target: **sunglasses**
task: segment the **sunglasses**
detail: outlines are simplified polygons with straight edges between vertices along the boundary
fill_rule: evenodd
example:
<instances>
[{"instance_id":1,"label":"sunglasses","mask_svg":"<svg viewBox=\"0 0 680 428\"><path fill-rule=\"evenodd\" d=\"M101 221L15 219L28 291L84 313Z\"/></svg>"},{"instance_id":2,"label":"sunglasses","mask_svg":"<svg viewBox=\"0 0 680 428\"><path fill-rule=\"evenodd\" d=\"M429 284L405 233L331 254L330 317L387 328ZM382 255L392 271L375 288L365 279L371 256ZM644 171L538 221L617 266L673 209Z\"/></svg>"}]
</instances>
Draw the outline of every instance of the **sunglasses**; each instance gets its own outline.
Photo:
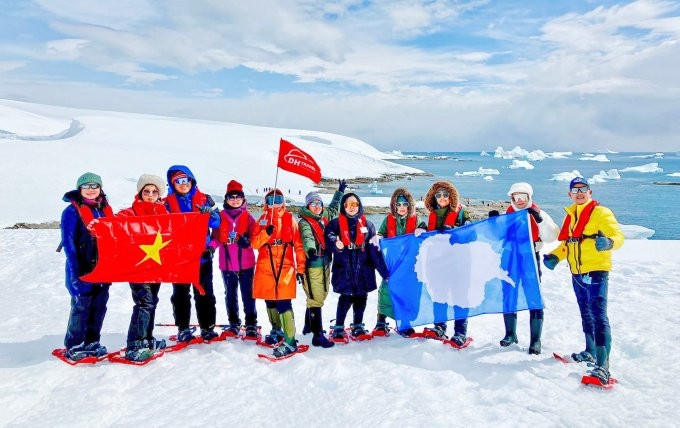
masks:
<instances>
[{"instance_id":1,"label":"sunglasses","mask_svg":"<svg viewBox=\"0 0 680 428\"><path fill-rule=\"evenodd\" d=\"M397 207L408 207L409 205L409 203L407 202L397 202Z\"/></svg>"},{"instance_id":2,"label":"sunglasses","mask_svg":"<svg viewBox=\"0 0 680 428\"><path fill-rule=\"evenodd\" d=\"M583 187L575 187L570 189L571 194L586 193L590 190L589 187L585 186L581 186Z\"/></svg>"},{"instance_id":3,"label":"sunglasses","mask_svg":"<svg viewBox=\"0 0 680 428\"><path fill-rule=\"evenodd\" d=\"M175 180L175 184L182 185L190 184L191 183L191 179L187 177L183 177Z\"/></svg>"},{"instance_id":4,"label":"sunglasses","mask_svg":"<svg viewBox=\"0 0 680 428\"><path fill-rule=\"evenodd\" d=\"M243 195L237 194L231 194L233 195L228 195L227 198L228 200L232 200L243 199Z\"/></svg>"},{"instance_id":5,"label":"sunglasses","mask_svg":"<svg viewBox=\"0 0 680 428\"><path fill-rule=\"evenodd\" d=\"M520 193L512 195L512 199L516 202L520 202L528 201L529 199L529 195L525 193Z\"/></svg>"},{"instance_id":6,"label":"sunglasses","mask_svg":"<svg viewBox=\"0 0 680 428\"><path fill-rule=\"evenodd\" d=\"M267 196L265 199L267 205L278 205L283 204L285 198L281 195L276 195L274 196Z\"/></svg>"},{"instance_id":7,"label":"sunglasses","mask_svg":"<svg viewBox=\"0 0 680 428\"><path fill-rule=\"evenodd\" d=\"M447 192L437 192L435 195L436 198L438 199L443 198L447 198L449 197L449 193Z\"/></svg>"},{"instance_id":8,"label":"sunglasses","mask_svg":"<svg viewBox=\"0 0 680 428\"><path fill-rule=\"evenodd\" d=\"M309 204L310 207L323 207L323 202L319 201L314 201Z\"/></svg>"},{"instance_id":9,"label":"sunglasses","mask_svg":"<svg viewBox=\"0 0 680 428\"><path fill-rule=\"evenodd\" d=\"M155 196L159 195L159 191L155 190L150 190L146 189L142 191L143 195L151 196Z\"/></svg>"},{"instance_id":10,"label":"sunglasses","mask_svg":"<svg viewBox=\"0 0 680 428\"><path fill-rule=\"evenodd\" d=\"M96 183L86 183L82 185L79 187L82 189L99 189L100 187L100 185Z\"/></svg>"},{"instance_id":11,"label":"sunglasses","mask_svg":"<svg viewBox=\"0 0 680 428\"><path fill-rule=\"evenodd\" d=\"M344 205L345 208L355 208L359 207L359 203L357 202L346 202Z\"/></svg>"}]
</instances>

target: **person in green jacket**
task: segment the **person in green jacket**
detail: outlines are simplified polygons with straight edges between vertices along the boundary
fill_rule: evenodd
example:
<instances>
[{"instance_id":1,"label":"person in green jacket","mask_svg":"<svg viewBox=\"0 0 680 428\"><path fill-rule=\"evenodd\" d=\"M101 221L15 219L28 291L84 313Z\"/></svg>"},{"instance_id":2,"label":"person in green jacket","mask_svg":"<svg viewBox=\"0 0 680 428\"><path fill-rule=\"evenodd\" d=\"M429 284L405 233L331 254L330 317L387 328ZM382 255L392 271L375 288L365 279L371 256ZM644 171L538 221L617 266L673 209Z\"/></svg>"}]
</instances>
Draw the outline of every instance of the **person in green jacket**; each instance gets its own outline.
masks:
<instances>
[{"instance_id":1,"label":"person in green jacket","mask_svg":"<svg viewBox=\"0 0 680 428\"><path fill-rule=\"evenodd\" d=\"M401 187L396 189L392 195L390 203L390 213L386 216L377 232L380 238L389 238L417 232L419 234L425 231L426 224L419 219L416 213L414 199L412 195L406 188ZM383 280L380 285L378 292L378 313L376 326L371 334L374 336L386 336L389 330L389 326L386 320L388 317L394 319L392 300L390 295L387 281Z\"/></svg>"},{"instance_id":2,"label":"person in green jacket","mask_svg":"<svg viewBox=\"0 0 680 428\"><path fill-rule=\"evenodd\" d=\"M324 208L320 195L316 192L312 192L306 195L305 200L306 206L299 211L300 220L299 225L303 246L307 256L305 278L303 285L307 298L307 307L305 315L305 324L302 334L313 333L312 345L326 348L334 346L334 342L328 340L322 327L322 313L321 309L328 293L330 275L331 251L326 251L325 246L324 230L329 221L337 217L339 210L339 205L346 186L345 180L340 180L338 189L335 193L329 206Z\"/></svg>"}]
</instances>

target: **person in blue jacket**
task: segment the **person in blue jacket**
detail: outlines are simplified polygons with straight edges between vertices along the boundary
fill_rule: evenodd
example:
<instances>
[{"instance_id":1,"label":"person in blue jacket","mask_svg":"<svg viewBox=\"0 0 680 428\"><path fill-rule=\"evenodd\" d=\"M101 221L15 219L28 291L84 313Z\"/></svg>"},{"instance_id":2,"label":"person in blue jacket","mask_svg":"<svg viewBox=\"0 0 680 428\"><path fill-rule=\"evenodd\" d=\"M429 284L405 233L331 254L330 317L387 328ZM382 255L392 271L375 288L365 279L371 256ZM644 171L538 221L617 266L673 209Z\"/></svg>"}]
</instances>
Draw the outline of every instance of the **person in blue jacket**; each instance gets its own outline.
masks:
<instances>
[{"instance_id":1,"label":"person in blue jacket","mask_svg":"<svg viewBox=\"0 0 680 428\"><path fill-rule=\"evenodd\" d=\"M363 319L368 293L377 289L375 272L376 268L384 280L388 279L389 272L379 248L379 241L374 225L365 218L359 196L353 193L347 193L341 199L339 216L329 222L325 230L326 247L332 250L333 256L331 282L334 292L340 294L336 314L336 324L333 328L332 339L344 339L344 326L345 318L349 309L353 306L353 322L350 327L352 335L356 337L368 334Z\"/></svg>"},{"instance_id":2,"label":"person in blue jacket","mask_svg":"<svg viewBox=\"0 0 680 428\"><path fill-rule=\"evenodd\" d=\"M183 165L174 165L167 170L168 194L165 203L169 213L176 213L197 212L210 213L209 227L214 229L219 227L221 218L217 209L211 209L215 204L210 196L201 192L197 186L197 181L190 169ZM206 249L202 256L200 268L200 283L205 292L202 296L194 286L193 288L196 312L203 340L211 340L219 336L214 331L216 319L216 301L213 290L213 269L212 260L214 249L208 245L210 240L210 232L206 236ZM173 313L178 330L177 341L188 342L194 338L192 329L190 327L191 307L190 284L174 283L171 300L173 307Z\"/></svg>"},{"instance_id":3,"label":"person in blue jacket","mask_svg":"<svg viewBox=\"0 0 680 428\"><path fill-rule=\"evenodd\" d=\"M110 283L93 283L82 281L80 277L91 272L96 265L98 256L96 240L90 231L96 218L113 216L112 210L102 189L102 180L99 175L89 172L78 177L76 190L68 191L62 199L70 204L64 209L61 218L61 244L66 256L65 272L66 276L66 286L71 296L71 308L64 343L66 350L64 356L74 362L87 357L101 357L107 354L107 349L100 344L100 335L107 308Z\"/></svg>"}]
</instances>

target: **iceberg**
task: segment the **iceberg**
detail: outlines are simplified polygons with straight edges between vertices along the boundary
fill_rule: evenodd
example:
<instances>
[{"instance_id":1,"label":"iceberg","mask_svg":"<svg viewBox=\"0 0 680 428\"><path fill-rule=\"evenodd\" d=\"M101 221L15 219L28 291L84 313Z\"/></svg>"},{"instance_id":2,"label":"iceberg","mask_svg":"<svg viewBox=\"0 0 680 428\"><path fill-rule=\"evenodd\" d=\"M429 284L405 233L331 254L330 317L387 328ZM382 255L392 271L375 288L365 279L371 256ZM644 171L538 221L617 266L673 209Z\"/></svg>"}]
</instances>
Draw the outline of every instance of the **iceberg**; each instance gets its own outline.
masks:
<instances>
[{"instance_id":1,"label":"iceberg","mask_svg":"<svg viewBox=\"0 0 680 428\"><path fill-rule=\"evenodd\" d=\"M570 181L573 179L577 177L582 177L582 175L578 170L574 170L571 172L565 172L554 174L553 173L553 177L549 180L554 181Z\"/></svg>"},{"instance_id":2,"label":"iceberg","mask_svg":"<svg viewBox=\"0 0 680 428\"><path fill-rule=\"evenodd\" d=\"M572 153L574 152L551 152L547 154L548 157L554 159L565 159L574 154Z\"/></svg>"},{"instance_id":3,"label":"iceberg","mask_svg":"<svg viewBox=\"0 0 680 428\"><path fill-rule=\"evenodd\" d=\"M495 179L491 176L485 176L482 178L486 181L492 181Z\"/></svg>"},{"instance_id":4,"label":"iceberg","mask_svg":"<svg viewBox=\"0 0 680 428\"><path fill-rule=\"evenodd\" d=\"M589 183L602 183L608 180L618 180L621 178L619 173L617 169L611 169L606 172L602 170L600 172L589 179L588 180Z\"/></svg>"},{"instance_id":5,"label":"iceberg","mask_svg":"<svg viewBox=\"0 0 680 428\"><path fill-rule=\"evenodd\" d=\"M486 151L482 150L482 153L481 151L480 156L490 156Z\"/></svg>"},{"instance_id":6,"label":"iceberg","mask_svg":"<svg viewBox=\"0 0 680 428\"><path fill-rule=\"evenodd\" d=\"M654 158L659 159L663 159L664 155L664 153L656 152L658 153L643 155L637 155L629 156L630 158L649 159Z\"/></svg>"},{"instance_id":7,"label":"iceberg","mask_svg":"<svg viewBox=\"0 0 680 428\"><path fill-rule=\"evenodd\" d=\"M658 166L658 163L648 163L650 164L639 165L641 166L628 167L620 170L620 172L628 172L651 173L662 173L663 169Z\"/></svg>"},{"instance_id":8,"label":"iceberg","mask_svg":"<svg viewBox=\"0 0 680 428\"><path fill-rule=\"evenodd\" d=\"M674 177L680 177L680 172L674 172L676 173L671 173L667 174L667 176Z\"/></svg>"},{"instance_id":9,"label":"iceberg","mask_svg":"<svg viewBox=\"0 0 680 428\"><path fill-rule=\"evenodd\" d=\"M479 169L475 171L457 172L453 175L458 176L472 176L493 175L500 175L500 172L496 169L489 169L481 167Z\"/></svg>"},{"instance_id":10,"label":"iceberg","mask_svg":"<svg viewBox=\"0 0 680 428\"><path fill-rule=\"evenodd\" d=\"M602 154L598 155L590 155L584 154L583 156L578 159L580 160L589 161L606 162L610 162L610 160L606 157L607 156Z\"/></svg>"},{"instance_id":11,"label":"iceberg","mask_svg":"<svg viewBox=\"0 0 680 428\"><path fill-rule=\"evenodd\" d=\"M513 160L512 164L508 168L515 169L519 169L521 168L529 170L534 169L534 166L527 161L521 160Z\"/></svg>"},{"instance_id":12,"label":"iceberg","mask_svg":"<svg viewBox=\"0 0 680 428\"><path fill-rule=\"evenodd\" d=\"M531 152L526 156L529 161L541 161L547 158L548 156L546 153L541 150L535 150Z\"/></svg>"},{"instance_id":13,"label":"iceberg","mask_svg":"<svg viewBox=\"0 0 680 428\"><path fill-rule=\"evenodd\" d=\"M647 228L643 226L637 225L633 225L619 224L620 227L626 239L647 239L655 234L655 230Z\"/></svg>"}]
</instances>

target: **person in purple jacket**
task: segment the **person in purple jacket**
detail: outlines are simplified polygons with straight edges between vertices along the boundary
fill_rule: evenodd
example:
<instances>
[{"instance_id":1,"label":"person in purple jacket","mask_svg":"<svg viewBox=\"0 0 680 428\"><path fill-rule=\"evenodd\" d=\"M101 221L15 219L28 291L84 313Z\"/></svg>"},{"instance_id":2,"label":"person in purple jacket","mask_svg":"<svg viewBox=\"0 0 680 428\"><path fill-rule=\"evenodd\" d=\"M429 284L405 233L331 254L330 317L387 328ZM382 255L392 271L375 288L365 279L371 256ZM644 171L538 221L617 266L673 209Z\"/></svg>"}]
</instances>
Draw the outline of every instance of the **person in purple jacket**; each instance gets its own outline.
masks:
<instances>
[{"instance_id":1,"label":"person in purple jacket","mask_svg":"<svg viewBox=\"0 0 680 428\"><path fill-rule=\"evenodd\" d=\"M253 278L255 262L255 255L251 243L251 234L254 229L255 219L249 212L242 185L235 180L231 180L228 184L225 196L224 209L221 213L221 221L218 229L214 229L210 246L215 249L219 248L219 266L224 280L226 305L228 314L229 326L225 328L227 336L238 336L241 329L241 321L239 313L237 290L240 284L241 295L245 313L245 337L255 339L258 335L256 303L252 296Z\"/></svg>"}]
</instances>

